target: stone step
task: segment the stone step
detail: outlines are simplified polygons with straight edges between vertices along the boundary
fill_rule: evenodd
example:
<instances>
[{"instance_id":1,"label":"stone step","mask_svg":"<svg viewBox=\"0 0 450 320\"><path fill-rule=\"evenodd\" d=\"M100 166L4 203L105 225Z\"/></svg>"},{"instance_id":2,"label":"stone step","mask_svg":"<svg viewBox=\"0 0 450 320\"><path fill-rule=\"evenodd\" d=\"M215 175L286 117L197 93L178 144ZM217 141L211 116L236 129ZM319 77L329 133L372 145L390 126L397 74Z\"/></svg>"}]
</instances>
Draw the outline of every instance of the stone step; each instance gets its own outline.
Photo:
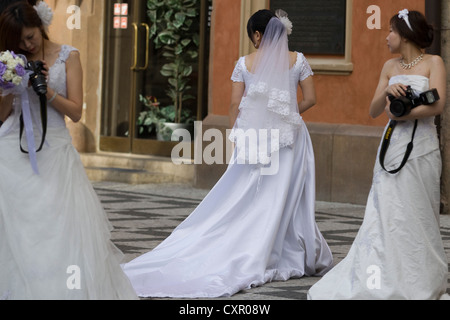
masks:
<instances>
[{"instance_id":1,"label":"stone step","mask_svg":"<svg viewBox=\"0 0 450 320\"><path fill-rule=\"evenodd\" d=\"M104 153L86 154L80 154L80 156L88 176L91 181L103 181L120 182L132 184L165 183L193 183L195 171L194 165L175 165L170 158L124 154Z\"/></svg>"}]
</instances>

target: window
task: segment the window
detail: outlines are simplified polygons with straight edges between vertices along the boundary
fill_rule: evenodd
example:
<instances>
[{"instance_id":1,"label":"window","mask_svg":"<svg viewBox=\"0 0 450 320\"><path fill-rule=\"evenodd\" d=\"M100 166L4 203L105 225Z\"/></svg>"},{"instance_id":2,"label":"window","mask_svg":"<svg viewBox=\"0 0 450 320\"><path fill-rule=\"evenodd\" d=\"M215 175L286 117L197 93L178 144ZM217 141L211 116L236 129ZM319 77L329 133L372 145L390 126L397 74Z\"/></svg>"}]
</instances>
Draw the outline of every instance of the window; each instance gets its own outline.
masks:
<instances>
[{"instance_id":1,"label":"window","mask_svg":"<svg viewBox=\"0 0 450 320\"><path fill-rule=\"evenodd\" d=\"M308 60L315 72L319 74L348 74L352 72L353 68L351 61L351 32L352 8L353 0L270 0L270 10L282 9L287 12L294 26L293 34L289 37L290 50L301 52L308 56Z\"/></svg>"},{"instance_id":2,"label":"window","mask_svg":"<svg viewBox=\"0 0 450 320\"><path fill-rule=\"evenodd\" d=\"M303 0L299 1L285 0L273 0L270 2L272 11L280 8L288 12L290 19L294 26L294 31L289 40L291 50L299 51L305 54L345 55L345 51L346 9L346 0Z\"/></svg>"}]
</instances>

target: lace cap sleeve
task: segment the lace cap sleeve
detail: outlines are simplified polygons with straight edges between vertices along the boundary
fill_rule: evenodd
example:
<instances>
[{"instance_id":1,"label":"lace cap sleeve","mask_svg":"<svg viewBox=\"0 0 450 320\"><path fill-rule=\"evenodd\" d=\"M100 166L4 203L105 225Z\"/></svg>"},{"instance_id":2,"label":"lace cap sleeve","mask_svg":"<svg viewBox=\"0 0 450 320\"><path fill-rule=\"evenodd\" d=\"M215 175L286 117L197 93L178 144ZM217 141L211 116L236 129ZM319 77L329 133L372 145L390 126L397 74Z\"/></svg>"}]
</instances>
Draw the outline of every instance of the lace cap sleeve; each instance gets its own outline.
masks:
<instances>
[{"instance_id":1,"label":"lace cap sleeve","mask_svg":"<svg viewBox=\"0 0 450 320\"><path fill-rule=\"evenodd\" d=\"M78 52L79 50L73 47L67 45L63 45L61 49L60 55L59 58L61 61L61 62L65 63L69 57L71 52L76 51Z\"/></svg>"},{"instance_id":2,"label":"lace cap sleeve","mask_svg":"<svg viewBox=\"0 0 450 320\"><path fill-rule=\"evenodd\" d=\"M233 72L231 79L234 82L244 82L243 71L243 57L241 57L238 61Z\"/></svg>"},{"instance_id":3,"label":"lace cap sleeve","mask_svg":"<svg viewBox=\"0 0 450 320\"><path fill-rule=\"evenodd\" d=\"M314 74L305 56L301 53L299 53L299 58L298 56L300 62L299 81L303 81L309 77L314 75Z\"/></svg>"}]
</instances>

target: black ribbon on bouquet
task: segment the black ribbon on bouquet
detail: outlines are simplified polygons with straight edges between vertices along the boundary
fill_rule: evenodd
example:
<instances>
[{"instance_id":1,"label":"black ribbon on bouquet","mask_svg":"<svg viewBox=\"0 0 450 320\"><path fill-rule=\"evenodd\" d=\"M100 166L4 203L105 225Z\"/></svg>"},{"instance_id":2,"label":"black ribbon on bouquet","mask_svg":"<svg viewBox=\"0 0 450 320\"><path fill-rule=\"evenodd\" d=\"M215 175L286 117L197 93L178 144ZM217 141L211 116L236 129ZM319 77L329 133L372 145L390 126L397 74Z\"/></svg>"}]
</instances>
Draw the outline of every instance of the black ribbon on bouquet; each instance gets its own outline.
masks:
<instances>
[{"instance_id":1,"label":"black ribbon on bouquet","mask_svg":"<svg viewBox=\"0 0 450 320\"><path fill-rule=\"evenodd\" d=\"M390 174L395 174L399 172L403 168L407 162L412 152L414 147L414 143L413 143L416 132L418 125L418 120L415 120L415 124L413 130L411 142L408 145L402 162L398 168L394 170L387 170L384 164L387 151L390 145L391 138L398 121L392 120L389 125L385 133L382 146L380 152L379 161L380 159L380 164L383 169Z\"/></svg>"}]
</instances>

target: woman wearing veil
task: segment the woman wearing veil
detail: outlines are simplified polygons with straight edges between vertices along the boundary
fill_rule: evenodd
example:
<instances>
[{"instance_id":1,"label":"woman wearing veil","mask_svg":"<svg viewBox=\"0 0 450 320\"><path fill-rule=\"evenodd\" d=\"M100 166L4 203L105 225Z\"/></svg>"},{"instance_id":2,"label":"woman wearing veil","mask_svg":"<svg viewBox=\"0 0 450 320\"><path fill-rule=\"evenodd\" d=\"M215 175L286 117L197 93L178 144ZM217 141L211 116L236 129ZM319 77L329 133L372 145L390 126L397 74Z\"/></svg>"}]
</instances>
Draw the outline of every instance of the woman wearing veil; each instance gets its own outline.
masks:
<instances>
[{"instance_id":1,"label":"woman wearing veil","mask_svg":"<svg viewBox=\"0 0 450 320\"><path fill-rule=\"evenodd\" d=\"M332 255L315 222L315 173L313 149L308 132L300 114L315 105L315 93L311 68L302 54L288 51L288 33L292 27L285 14L278 17L269 10L261 10L251 17L248 23L249 37L258 49L256 53L240 58L232 75L233 84L231 110L232 121L236 120L230 138L236 145L232 160L225 174L197 208L169 237L153 250L123 266L139 297L213 297L230 296L240 291L272 281L285 281L294 277L324 275L332 264ZM297 89L300 83L304 98L301 103L297 104Z\"/></svg>"}]
</instances>

